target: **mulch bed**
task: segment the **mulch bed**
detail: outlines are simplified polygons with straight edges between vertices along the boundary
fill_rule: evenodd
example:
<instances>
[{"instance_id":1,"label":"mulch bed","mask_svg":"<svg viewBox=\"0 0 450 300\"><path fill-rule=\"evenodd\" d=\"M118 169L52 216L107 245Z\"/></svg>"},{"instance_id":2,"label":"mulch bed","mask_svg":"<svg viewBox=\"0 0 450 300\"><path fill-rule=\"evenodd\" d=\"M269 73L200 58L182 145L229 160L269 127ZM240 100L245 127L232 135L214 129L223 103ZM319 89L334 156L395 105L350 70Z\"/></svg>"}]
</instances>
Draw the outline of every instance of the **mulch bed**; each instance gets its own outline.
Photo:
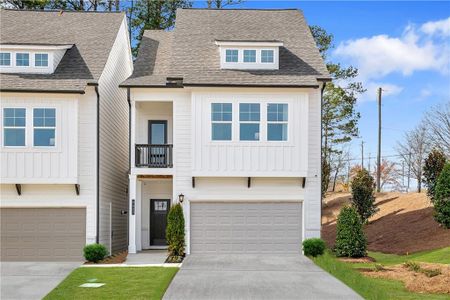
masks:
<instances>
[{"instance_id":1,"label":"mulch bed","mask_svg":"<svg viewBox=\"0 0 450 300\"><path fill-rule=\"evenodd\" d=\"M343 262L350 263L371 263L377 261L373 258L368 256L359 258L344 257L338 258L338 260Z\"/></svg>"},{"instance_id":2,"label":"mulch bed","mask_svg":"<svg viewBox=\"0 0 450 300\"><path fill-rule=\"evenodd\" d=\"M120 252L111 256L109 256L102 260L97 263L89 262L85 262L85 264L120 264L125 262L128 254L128 251L126 250L121 252Z\"/></svg>"}]
</instances>

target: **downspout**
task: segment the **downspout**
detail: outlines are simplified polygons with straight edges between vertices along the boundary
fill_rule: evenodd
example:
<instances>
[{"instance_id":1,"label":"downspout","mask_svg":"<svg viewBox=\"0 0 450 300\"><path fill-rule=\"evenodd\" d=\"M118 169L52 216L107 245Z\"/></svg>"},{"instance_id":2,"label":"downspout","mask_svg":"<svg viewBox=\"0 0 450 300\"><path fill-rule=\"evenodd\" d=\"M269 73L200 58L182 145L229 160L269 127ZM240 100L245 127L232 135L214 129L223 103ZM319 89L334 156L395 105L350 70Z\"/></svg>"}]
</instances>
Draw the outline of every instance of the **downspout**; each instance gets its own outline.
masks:
<instances>
[{"instance_id":1,"label":"downspout","mask_svg":"<svg viewBox=\"0 0 450 300\"><path fill-rule=\"evenodd\" d=\"M324 80L320 93L320 100L321 104L320 111L320 121L321 127L320 125L321 130L320 133L320 140L321 138L320 144L321 148L320 155L320 176L321 180L319 184L320 184L321 201L320 212L320 220L322 220L322 196L323 198L322 191L322 173L323 153L323 140L322 136L323 132L323 123L322 119L323 115L323 96L324 90L326 86L326 82Z\"/></svg>"},{"instance_id":2,"label":"downspout","mask_svg":"<svg viewBox=\"0 0 450 300\"><path fill-rule=\"evenodd\" d=\"M96 170L97 168L96 177L96 221L97 219L96 226L96 241L97 245L99 242L100 220L99 221L100 214L99 210L100 208L100 194L99 190L100 178L100 97L98 85L95 86L95 90L97 97L97 110L96 115L97 113L96 119L97 117L96 124L97 127L96 138L97 147L96 152L97 156L96 163Z\"/></svg>"},{"instance_id":3,"label":"downspout","mask_svg":"<svg viewBox=\"0 0 450 300\"><path fill-rule=\"evenodd\" d=\"M129 112L128 116L129 120L128 140L129 146L129 153L128 157L129 159L129 163L128 174L131 174L131 155L132 151L131 138L131 128L132 124L131 117L132 112L131 111L131 100L130 89L128 86L127 91L127 100L129 108ZM128 246L130 242L129 229L130 227L129 220L131 212L128 213L127 226L127 244ZM129 197L130 189L129 184L128 185L128 200L129 202ZM131 181L128 177L128 184Z\"/></svg>"}]
</instances>

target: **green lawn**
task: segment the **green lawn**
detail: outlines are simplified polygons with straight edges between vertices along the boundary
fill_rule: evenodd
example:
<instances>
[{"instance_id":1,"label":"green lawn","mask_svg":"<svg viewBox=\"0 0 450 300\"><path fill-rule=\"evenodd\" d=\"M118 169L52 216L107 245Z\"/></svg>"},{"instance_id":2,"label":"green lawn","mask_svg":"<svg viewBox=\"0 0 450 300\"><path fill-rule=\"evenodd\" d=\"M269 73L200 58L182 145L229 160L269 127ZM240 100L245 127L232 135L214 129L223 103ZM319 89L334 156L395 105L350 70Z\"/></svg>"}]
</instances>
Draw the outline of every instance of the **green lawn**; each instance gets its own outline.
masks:
<instances>
[{"instance_id":1,"label":"green lawn","mask_svg":"<svg viewBox=\"0 0 450 300\"><path fill-rule=\"evenodd\" d=\"M152 267L82 267L75 270L51 292L44 298L45 300L54 299L145 299L161 299L169 284L177 272L179 268ZM86 288L78 287L82 284L89 282L105 283L104 286L97 288Z\"/></svg>"},{"instance_id":2,"label":"green lawn","mask_svg":"<svg viewBox=\"0 0 450 300\"><path fill-rule=\"evenodd\" d=\"M374 264L351 264L338 261L331 252L327 252L323 255L312 259L316 264L343 282L354 290L359 294L366 299L419 299L428 299L432 300L449 299L448 295L440 294L422 294L410 292L405 288L402 282L398 281L365 277L355 269L355 267L370 266ZM422 261L426 262L445 263L449 260L448 255L450 248L418 253L407 256L401 256L378 253L370 253L370 255L378 260L377 262L384 265L401 263L410 260Z\"/></svg>"}]
</instances>

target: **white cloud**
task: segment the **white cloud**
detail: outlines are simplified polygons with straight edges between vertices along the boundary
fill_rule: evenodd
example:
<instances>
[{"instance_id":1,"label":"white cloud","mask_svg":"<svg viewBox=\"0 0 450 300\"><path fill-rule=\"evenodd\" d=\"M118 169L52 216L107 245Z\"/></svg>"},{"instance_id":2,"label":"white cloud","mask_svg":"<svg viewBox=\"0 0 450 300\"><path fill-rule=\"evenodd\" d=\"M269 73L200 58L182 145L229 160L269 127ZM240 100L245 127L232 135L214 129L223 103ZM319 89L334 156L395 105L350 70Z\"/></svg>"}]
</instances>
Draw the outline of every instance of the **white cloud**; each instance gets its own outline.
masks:
<instances>
[{"instance_id":1,"label":"white cloud","mask_svg":"<svg viewBox=\"0 0 450 300\"><path fill-rule=\"evenodd\" d=\"M421 31L427 34L431 35L435 35L450 36L450 16L449 18L437 21L432 21L425 23L421 26Z\"/></svg>"},{"instance_id":2,"label":"white cloud","mask_svg":"<svg viewBox=\"0 0 450 300\"><path fill-rule=\"evenodd\" d=\"M415 71L433 70L443 73L448 73L450 62L450 51L448 41L437 40L432 38L431 34L438 32L446 32L443 25L447 20L425 23L420 30L416 30L414 26L408 25L401 36L397 37L393 37L388 35L380 35L345 41L339 45L332 55L357 67L363 80L378 79L383 77L392 73L399 73L405 76L411 75Z\"/></svg>"},{"instance_id":3,"label":"white cloud","mask_svg":"<svg viewBox=\"0 0 450 300\"><path fill-rule=\"evenodd\" d=\"M399 94L403 91L403 87L395 84L385 82L381 82L369 81L364 83L364 87L366 88L366 92L357 99L361 102L372 101L377 101L378 89L380 86L382 89L382 94L383 98L394 96Z\"/></svg>"}]
</instances>

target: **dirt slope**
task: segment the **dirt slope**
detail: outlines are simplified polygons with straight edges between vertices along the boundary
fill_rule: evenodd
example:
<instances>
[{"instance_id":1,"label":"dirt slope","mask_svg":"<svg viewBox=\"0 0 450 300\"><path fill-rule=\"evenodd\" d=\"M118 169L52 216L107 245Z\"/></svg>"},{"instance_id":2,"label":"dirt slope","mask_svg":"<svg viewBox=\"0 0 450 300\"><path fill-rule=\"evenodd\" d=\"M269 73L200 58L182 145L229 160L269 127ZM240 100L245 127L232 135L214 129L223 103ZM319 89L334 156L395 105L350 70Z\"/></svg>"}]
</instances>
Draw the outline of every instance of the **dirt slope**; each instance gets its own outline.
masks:
<instances>
[{"instance_id":1,"label":"dirt slope","mask_svg":"<svg viewBox=\"0 0 450 300\"><path fill-rule=\"evenodd\" d=\"M450 246L450 230L439 226L433 219L433 207L425 194L411 193L407 194L397 193L381 193L377 195L376 201L377 205L380 210L369 220L369 224L365 228L365 232L368 239L368 246L369 250L390 253L403 254L446 247ZM322 236L329 246L332 247L334 243L336 231L336 218L341 207L349 203L350 193L336 193L328 196L324 201L322 215Z\"/></svg>"}]
</instances>

